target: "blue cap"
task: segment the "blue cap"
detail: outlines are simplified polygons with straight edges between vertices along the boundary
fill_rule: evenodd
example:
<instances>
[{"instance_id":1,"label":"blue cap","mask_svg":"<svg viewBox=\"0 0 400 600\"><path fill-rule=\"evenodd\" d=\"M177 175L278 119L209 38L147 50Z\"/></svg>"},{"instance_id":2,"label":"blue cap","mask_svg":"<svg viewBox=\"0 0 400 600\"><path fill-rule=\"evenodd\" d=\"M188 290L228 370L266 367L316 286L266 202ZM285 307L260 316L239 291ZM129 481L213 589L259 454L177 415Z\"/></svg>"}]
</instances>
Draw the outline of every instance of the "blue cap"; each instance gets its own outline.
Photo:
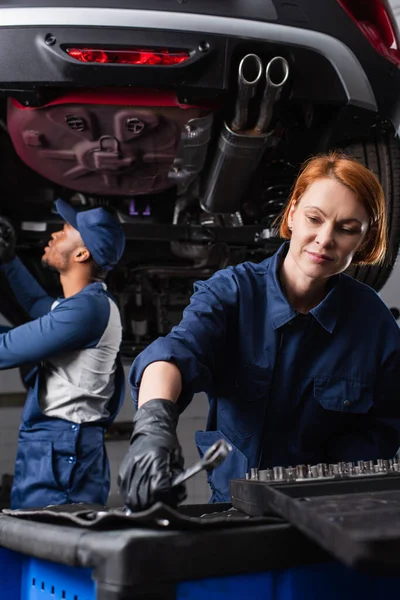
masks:
<instances>
[{"instance_id":1,"label":"blue cap","mask_svg":"<svg viewBox=\"0 0 400 600\"><path fill-rule=\"evenodd\" d=\"M82 211L78 211L62 199L58 199L55 204L58 212L65 221L79 232L85 245L90 252L94 261L104 270L109 270L113 269L120 259L125 249L125 235L119 221L102 207Z\"/></svg>"}]
</instances>

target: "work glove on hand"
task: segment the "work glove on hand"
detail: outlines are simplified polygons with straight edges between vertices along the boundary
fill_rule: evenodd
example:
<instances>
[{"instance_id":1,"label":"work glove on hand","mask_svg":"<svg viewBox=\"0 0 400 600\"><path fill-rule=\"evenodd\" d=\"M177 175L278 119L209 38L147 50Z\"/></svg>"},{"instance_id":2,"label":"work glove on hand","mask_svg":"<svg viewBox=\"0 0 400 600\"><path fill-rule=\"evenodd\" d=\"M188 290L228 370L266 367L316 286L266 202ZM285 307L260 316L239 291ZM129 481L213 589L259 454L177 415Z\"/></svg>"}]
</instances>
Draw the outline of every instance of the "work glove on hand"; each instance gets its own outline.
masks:
<instances>
[{"instance_id":1,"label":"work glove on hand","mask_svg":"<svg viewBox=\"0 0 400 600\"><path fill-rule=\"evenodd\" d=\"M175 507L186 498L186 492L184 484L171 488L172 479L183 471L183 456L176 432L176 428L178 420L178 409L175 403L167 400L153 399L142 405L136 412L133 422L133 431L130 448L121 465L118 478L120 494L126 506L133 511L145 510L159 501Z\"/></svg>"},{"instance_id":2,"label":"work glove on hand","mask_svg":"<svg viewBox=\"0 0 400 600\"><path fill-rule=\"evenodd\" d=\"M13 227L9 221L5 217L0 217L0 264L4 264L10 262L15 258L16 236L15 231Z\"/></svg>"}]
</instances>

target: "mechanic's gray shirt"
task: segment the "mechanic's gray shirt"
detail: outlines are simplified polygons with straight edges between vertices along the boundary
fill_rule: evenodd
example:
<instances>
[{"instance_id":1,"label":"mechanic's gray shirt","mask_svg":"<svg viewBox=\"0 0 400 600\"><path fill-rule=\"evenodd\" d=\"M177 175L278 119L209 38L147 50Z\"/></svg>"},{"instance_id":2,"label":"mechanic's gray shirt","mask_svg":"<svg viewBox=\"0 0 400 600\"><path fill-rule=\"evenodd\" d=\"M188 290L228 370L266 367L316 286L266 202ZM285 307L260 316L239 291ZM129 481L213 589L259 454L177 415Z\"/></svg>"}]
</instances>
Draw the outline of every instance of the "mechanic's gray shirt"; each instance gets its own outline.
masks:
<instances>
[{"instance_id":1,"label":"mechanic's gray shirt","mask_svg":"<svg viewBox=\"0 0 400 600\"><path fill-rule=\"evenodd\" d=\"M106 407L114 392L114 375L116 368L116 360L122 337L122 327L119 311L115 303L109 298L110 311L107 325L101 338L95 347L61 354L42 362L44 375L39 393L39 406L46 416L63 419L77 423L90 422L110 415ZM58 305L60 301L55 301L52 306L52 310Z\"/></svg>"}]
</instances>

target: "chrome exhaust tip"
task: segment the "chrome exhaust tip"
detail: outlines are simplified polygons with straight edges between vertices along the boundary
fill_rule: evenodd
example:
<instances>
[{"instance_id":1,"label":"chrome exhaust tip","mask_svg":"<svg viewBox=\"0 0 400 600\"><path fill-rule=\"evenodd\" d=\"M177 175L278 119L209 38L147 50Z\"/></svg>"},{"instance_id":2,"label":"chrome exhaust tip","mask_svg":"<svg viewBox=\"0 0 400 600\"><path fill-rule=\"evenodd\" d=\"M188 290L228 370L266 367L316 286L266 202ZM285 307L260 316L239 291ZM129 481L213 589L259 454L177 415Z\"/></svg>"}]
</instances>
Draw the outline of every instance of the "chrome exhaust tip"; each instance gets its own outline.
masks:
<instances>
[{"instance_id":1,"label":"chrome exhaust tip","mask_svg":"<svg viewBox=\"0 0 400 600\"><path fill-rule=\"evenodd\" d=\"M249 86L255 86L261 78L262 74L263 67L262 62L258 55L250 53L243 57L239 64L238 73L238 78L239 86L243 84Z\"/></svg>"},{"instance_id":2,"label":"chrome exhaust tip","mask_svg":"<svg viewBox=\"0 0 400 600\"><path fill-rule=\"evenodd\" d=\"M285 58L278 56L271 59L267 65L265 73L266 75L266 84L273 87L277 88L281 88L286 82L289 76L289 65Z\"/></svg>"},{"instance_id":3,"label":"chrome exhaust tip","mask_svg":"<svg viewBox=\"0 0 400 600\"><path fill-rule=\"evenodd\" d=\"M267 65L265 72L266 82L263 97L260 106L260 111L258 119L254 129L254 133L261 134L266 132L270 123L272 116L273 105L279 98L283 87L289 76L289 65L286 59L280 56L278 56L271 59Z\"/></svg>"},{"instance_id":4,"label":"chrome exhaust tip","mask_svg":"<svg viewBox=\"0 0 400 600\"><path fill-rule=\"evenodd\" d=\"M255 54L246 54L239 63L238 74L238 93L235 110L235 114L231 125L232 131L242 131L246 125L248 117L248 104L250 99L254 97L258 83L262 77L263 69L263 65L261 59Z\"/></svg>"}]
</instances>

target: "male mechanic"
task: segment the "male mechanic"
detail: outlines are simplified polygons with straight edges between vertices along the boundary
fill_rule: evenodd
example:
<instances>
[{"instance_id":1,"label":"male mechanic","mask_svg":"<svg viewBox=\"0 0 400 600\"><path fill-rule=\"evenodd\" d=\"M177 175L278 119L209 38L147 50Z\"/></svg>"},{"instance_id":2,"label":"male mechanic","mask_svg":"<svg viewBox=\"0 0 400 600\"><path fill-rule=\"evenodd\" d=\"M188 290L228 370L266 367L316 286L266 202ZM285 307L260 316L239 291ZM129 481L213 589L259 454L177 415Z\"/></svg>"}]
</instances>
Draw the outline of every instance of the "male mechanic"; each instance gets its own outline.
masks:
<instances>
[{"instance_id":1,"label":"male mechanic","mask_svg":"<svg viewBox=\"0 0 400 600\"><path fill-rule=\"evenodd\" d=\"M105 276L119 261L125 248L125 237L119 222L102 207L79 212L63 200L58 200L55 205L65 224L60 231L53 233L42 258L43 265L58 271L64 296L55 300L47 294L15 255L15 235L10 224L1 218L0 225L0 254L1 266L19 302L33 320L0 335L0 370L29 363L36 365L27 377L28 393L22 417L11 500L11 508L31 508L49 505L82 502L105 504L109 493L109 468L104 441L104 430L115 418L124 396L124 374L119 357L122 329L119 311L104 282Z\"/></svg>"}]
</instances>

